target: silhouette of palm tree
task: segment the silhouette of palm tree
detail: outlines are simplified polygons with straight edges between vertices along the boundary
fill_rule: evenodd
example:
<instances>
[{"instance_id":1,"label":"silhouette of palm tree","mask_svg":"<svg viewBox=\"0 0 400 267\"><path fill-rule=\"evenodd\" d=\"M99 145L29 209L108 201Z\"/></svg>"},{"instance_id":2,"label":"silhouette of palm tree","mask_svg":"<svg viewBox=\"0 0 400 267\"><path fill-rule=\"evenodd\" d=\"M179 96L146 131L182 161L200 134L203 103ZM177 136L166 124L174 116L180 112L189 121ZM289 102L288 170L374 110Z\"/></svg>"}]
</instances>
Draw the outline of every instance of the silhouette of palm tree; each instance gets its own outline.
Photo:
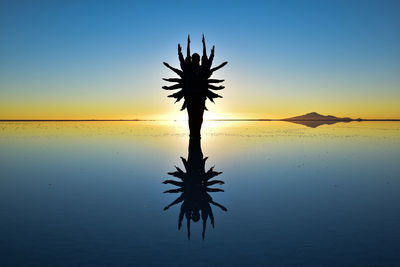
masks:
<instances>
[{"instance_id":1,"label":"silhouette of palm tree","mask_svg":"<svg viewBox=\"0 0 400 267\"><path fill-rule=\"evenodd\" d=\"M200 139L191 138L189 142L189 152L188 159L181 157L185 170L184 171L175 165L176 171L167 173L179 179L179 181L173 180L166 180L162 183L175 185L178 188L167 190L163 193L181 193L180 196L163 209L166 210L182 201L178 222L178 229L181 229L183 218L186 217L187 223L188 239L190 239L190 221L197 222L202 218L203 225L202 238L204 240L206 228L206 223L209 216L211 224L214 229L214 216L210 204L211 204L220 208L224 211L228 211L225 207L213 200L209 193L214 192L224 192L224 190L217 188L210 188L210 186L217 184L221 185L225 183L220 180L211 180L215 177L221 174L222 172L214 171L214 166L207 171L205 171L205 164L207 157L203 158L201 147Z\"/></svg>"},{"instance_id":2,"label":"silhouette of palm tree","mask_svg":"<svg viewBox=\"0 0 400 267\"><path fill-rule=\"evenodd\" d=\"M186 59L184 59L181 46L178 43L178 54L181 70L178 69L171 66L164 61L163 64L177 74L181 78L162 78L166 81L175 83L174 85L161 87L166 90L173 90L180 89L179 91L168 96L176 99L175 103L180 101L182 98L184 101L181 110L187 109L189 121L190 136L194 138L200 138L200 134L204 110L207 110L205 103L207 98L214 103L214 98L221 98L223 97L213 92L213 90L221 90L225 88L223 85L215 86L214 84L223 82L225 80L212 79L210 78L213 73L224 66L229 62L224 62L217 67L211 68L215 50L215 46L211 49L210 57L207 57L206 45L204 35L202 36L203 49L203 54L200 61L200 56L196 53L190 56L190 36L188 36L187 51Z\"/></svg>"}]
</instances>

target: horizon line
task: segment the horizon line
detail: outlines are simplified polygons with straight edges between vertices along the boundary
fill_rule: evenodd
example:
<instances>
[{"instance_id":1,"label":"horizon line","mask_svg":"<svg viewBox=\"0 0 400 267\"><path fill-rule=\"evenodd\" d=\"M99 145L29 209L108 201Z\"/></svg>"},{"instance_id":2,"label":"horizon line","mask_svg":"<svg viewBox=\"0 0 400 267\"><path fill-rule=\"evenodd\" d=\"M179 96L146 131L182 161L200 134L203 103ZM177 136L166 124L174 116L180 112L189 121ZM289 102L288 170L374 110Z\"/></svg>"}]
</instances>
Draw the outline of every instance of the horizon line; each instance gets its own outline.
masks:
<instances>
[{"instance_id":1,"label":"horizon line","mask_svg":"<svg viewBox=\"0 0 400 267\"><path fill-rule=\"evenodd\" d=\"M111 121L109 122L118 121L134 122L149 121L187 121L187 119L0 119L0 122L92 122ZM234 119L226 119L222 118L220 119L206 119L203 121L239 121L237 122L244 121L242 122L249 121L307 121L331 121L344 122L359 121L357 122L366 121L400 121L400 119L360 119L362 118L356 119L333 119L329 120L325 119L285 119L278 119L256 118Z\"/></svg>"}]
</instances>

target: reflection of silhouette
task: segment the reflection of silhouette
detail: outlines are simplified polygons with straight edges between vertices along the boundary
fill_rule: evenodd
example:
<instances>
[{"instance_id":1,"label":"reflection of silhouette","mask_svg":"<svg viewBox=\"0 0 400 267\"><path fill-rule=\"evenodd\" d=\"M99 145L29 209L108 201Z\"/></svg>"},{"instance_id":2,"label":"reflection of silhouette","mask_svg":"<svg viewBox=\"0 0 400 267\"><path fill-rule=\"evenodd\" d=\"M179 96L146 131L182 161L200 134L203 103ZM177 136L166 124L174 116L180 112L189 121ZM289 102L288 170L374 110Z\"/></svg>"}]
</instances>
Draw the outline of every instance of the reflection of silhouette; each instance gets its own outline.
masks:
<instances>
[{"instance_id":1,"label":"reflection of silhouette","mask_svg":"<svg viewBox=\"0 0 400 267\"><path fill-rule=\"evenodd\" d=\"M168 63L164 62L164 65L177 74L181 78L174 78L164 79L165 81L177 83L171 86L163 86L162 89L169 90L182 89L177 92L168 96L176 99L175 103L184 98L184 102L182 106L181 110L187 109L189 121L190 136L198 138L200 135L201 126L203 121L203 116L204 110L208 110L205 105L206 98L207 98L214 103L214 98L220 98L221 96L211 91L212 90L220 90L224 89L224 86L216 86L212 83L219 83L225 80L209 79L214 72L227 64L227 62L225 62L216 67L211 68L214 55L215 47L213 47L209 58L207 55L204 34L202 39L203 47L203 54L200 61L200 54L194 53L191 57L190 52L190 38L188 35L187 54L184 60L181 47L178 43L178 54L181 70L171 67Z\"/></svg>"},{"instance_id":2,"label":"reflection of silhouette","mask_svg":"<svg viewBox=\"0 0 400 267\"><path fill-rule=\"evenodd\" d=\"M189 152L187 160L181 157L186 173L178 167L176 167L176 171L168 173L168 174L180 179L180 181L172 180L165 180L163 184L171 184L177 186L178 188L165 191L164 193L181 193L181 195L174 201L164 208L165 211L172 206L182 202L178 222L178 229L181 229L183 218L186 217L187 224L188 238L190 240L190 221L196 222L202 219L203 225L202 237L204 240L207 220L209 216L212 227L214 227L214 217L210 204L218 207L225 211L228 211L225 207L218 203L214 202L209 193L214 192L223 192L222 189L208 187L217 184L221 185L225 183L220 180L210 180L223 172L215 172L212 166L206 173L205 168L205 164L207 157L203 158L201 147L200 139L196 138L196 139L191 138L189 144Z\"/></svg>"}]
</instances>

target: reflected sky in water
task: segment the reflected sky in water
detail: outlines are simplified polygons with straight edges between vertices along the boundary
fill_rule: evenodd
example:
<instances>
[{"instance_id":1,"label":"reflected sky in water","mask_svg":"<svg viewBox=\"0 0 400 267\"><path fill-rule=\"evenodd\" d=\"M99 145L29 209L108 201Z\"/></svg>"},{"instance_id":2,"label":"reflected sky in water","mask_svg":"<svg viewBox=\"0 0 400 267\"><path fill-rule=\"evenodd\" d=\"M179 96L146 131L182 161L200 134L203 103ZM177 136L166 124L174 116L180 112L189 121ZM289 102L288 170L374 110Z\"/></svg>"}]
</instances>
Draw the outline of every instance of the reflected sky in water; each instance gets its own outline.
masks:
<instances>
[{"instance_id":1,"label":"reflected sky in water","mask_svg":"<svg viewBox=\"0 0 400 267\"><path fill-rule=\"evenodd\" d=\"M202 241L203 224L201 219L191 222L191 237L188 241L185 218L181 230L177 230L182 201L163 212L165 207L181 194L162 194L167 190L180 188L161 183L166 180L180 180L167 174L176 171L175 166L187 173L181 157L188 161L190 156L186 122L86 122L0 123L0 168L0 262L2 266L22 266L26 265L57 266L87 265L96 266L159 265L231 265L314 266L373 265L396 266L399 261L400 223L400 124L393 122L357 122L322 125L315 128L288 122L208 122L204 124L201 150L203 158L208 157L204 165L205 172L215 165L214 171L223 172L215 178L225 183L209 187L222 189L226 192L207 192L214 202L228 208L227 212L211 204L215 225L214 230L208 217L205 237ZM198 197L191 197L188 201L199 203Z\"/></svg>"}]
</instances>

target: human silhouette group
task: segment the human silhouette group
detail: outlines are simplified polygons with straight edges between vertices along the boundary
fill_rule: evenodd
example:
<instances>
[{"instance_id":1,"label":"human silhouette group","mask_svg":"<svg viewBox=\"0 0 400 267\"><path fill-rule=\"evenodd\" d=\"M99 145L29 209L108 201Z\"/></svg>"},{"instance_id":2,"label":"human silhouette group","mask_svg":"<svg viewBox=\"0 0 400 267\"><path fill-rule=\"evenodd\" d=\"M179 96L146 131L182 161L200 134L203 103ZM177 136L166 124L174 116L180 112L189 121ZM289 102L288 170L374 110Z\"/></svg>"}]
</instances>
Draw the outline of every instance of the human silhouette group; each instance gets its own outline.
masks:
<instances>
[{"instance_id":1,"label":"human silhouette group","mask_svg":"<svg viewBox=\"0 0 400 267\"><path fill-rule=\"evenodd\" d=\"M209 57L208 58L205 41L204 34L202 38L203 50L203 54L201 58L199 54L196 53L190 54L190 36L188 36L187 43L187 54L185 59L182 53L182 48L180 44L178 44L178 55L181 69L174 68L164 61L164 65L177 74L180 78L164 78L163 80L170 82L174 82L176 84L169 86L163 86L162 88L166 90L173 90L180 89L179 91L168 96L176 99L175 103L180 101L182 98L184 101L181 110L187 109L189 122L190 136L192 138L200 138L201 134L200 134L203 118L204 110L207 110L205 103L207 98L214 103L214 98L220 98L223 97L213 92L215 90L221 90L225 88L224 86L215 86L214 84L223 82L225 80L212 79L210 78L213 73L227 64L227 62L224 62L216 67L212 68L212 63L214 58L215 46L213 46Z\"/></svg>"}]
</instances>

